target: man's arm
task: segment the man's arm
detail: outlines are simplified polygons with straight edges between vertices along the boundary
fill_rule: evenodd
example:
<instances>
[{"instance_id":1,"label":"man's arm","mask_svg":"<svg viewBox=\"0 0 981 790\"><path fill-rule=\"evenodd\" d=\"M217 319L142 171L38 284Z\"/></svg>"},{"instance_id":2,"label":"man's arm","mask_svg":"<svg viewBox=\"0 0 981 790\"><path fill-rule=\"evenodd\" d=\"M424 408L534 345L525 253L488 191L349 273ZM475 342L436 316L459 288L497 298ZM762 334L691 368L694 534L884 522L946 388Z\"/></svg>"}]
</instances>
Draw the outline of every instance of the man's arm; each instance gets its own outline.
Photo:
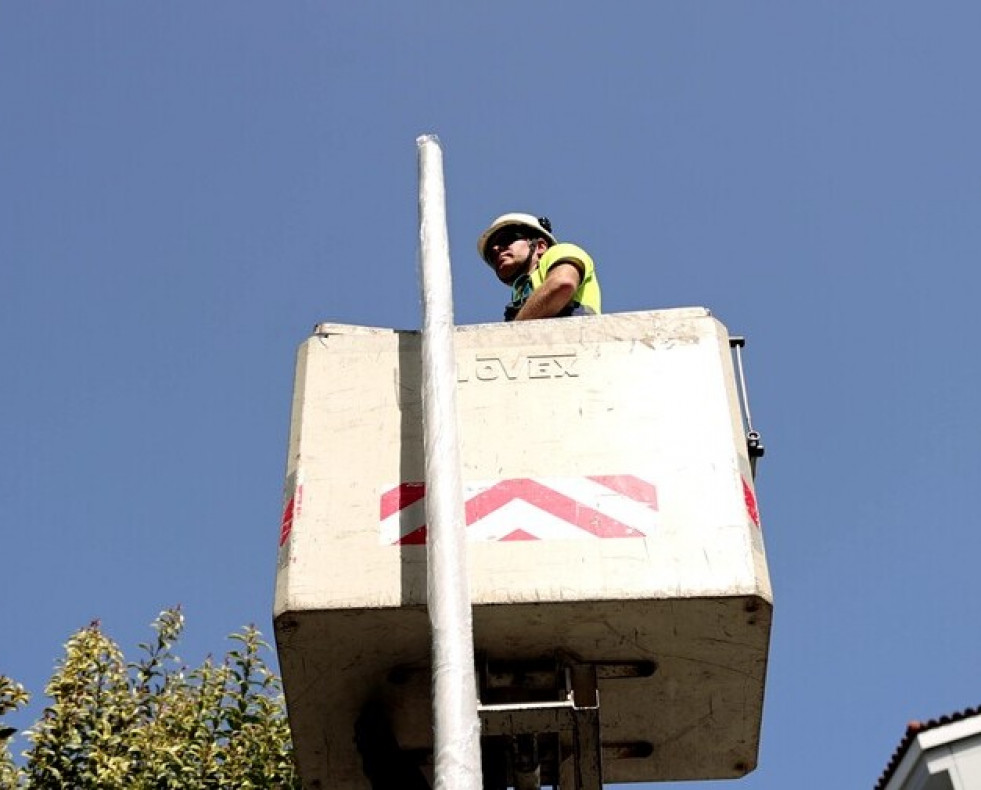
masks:
<instances>
[{"instance_id":1,"label":"man's arm","mask_svg":"<svg viewBox=\"0 0 981 790\"><path fill-rule=\"evenodd\" d=\"M534 291L516 315L514 320L524 320L553 317L557 315L569 304L580 284L582 275L576 264L570 261L560 261L550 268L543 284Z\"/></svg>"}]
</instances>

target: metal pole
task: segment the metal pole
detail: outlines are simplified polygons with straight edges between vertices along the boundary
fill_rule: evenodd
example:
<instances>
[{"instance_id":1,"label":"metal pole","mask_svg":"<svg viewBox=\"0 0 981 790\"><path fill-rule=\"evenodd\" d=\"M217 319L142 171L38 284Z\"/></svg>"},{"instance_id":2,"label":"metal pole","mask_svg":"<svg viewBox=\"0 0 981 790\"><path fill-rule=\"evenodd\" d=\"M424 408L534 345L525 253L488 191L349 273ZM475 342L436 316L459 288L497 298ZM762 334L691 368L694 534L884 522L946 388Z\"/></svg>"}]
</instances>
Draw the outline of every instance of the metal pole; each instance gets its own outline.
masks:
<instances>
[{"instance_id":1,"label":"metal pole","mask_svg":"<svg viewBox=\"0 0 981 790\"><path fill-rule=\"evenodd\" d=\"M427 600L432 632L433 696L435 763L435 790L480 790L482 782L473 641L472 618L467 567L465 521L457 427L453 309L441 147L434 134L417 137L419 172L420 266L423 310L422 350L428 582Z\"/></svg>"},{"instance_id":2,"label":"metal pole","mask_svg":"<svg viewBox=\"0 0 981 790\"><path fill-rule=\"evenodd\" d=\"M741 397L741 402L747 430L747 448L752 477L756 477L757 460L765 455L765 451L760 433L754 429L749 404L742 359L741 350L745 343L745 338L740 336L731 336L729 340L731 348L735 351L737 374Z\"/></svg>"}]
</instances>

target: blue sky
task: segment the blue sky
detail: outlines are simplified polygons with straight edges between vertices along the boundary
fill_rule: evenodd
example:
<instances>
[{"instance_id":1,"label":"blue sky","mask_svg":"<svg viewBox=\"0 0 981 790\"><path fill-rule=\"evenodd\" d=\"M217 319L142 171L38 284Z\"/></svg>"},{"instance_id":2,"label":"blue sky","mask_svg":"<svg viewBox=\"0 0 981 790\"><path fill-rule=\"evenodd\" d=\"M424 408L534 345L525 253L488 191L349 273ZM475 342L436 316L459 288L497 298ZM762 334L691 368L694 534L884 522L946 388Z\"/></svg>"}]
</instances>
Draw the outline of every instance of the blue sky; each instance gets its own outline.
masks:
<instances>
[{"instance_id":1,"label":"blue sky","mask_svg":"<svg viewBox=\"0 0 981 790\"><path fill-rule=\"evenodd\" d=\"M610 2L403 3L213 1L0 4L0 447L0 666L38 696L68 635L94 618L132 655L159 609L181 603L189 620L182 655L191 663L225 649L225 635L252 621L271 637L272 590L295 348L320 320L413 329L421 324L416 265L416 135L435 132L443 140L457 321L496 321L507 294L475 256L474 239L491 216L514 209L549 214L559 237L585 245L598 264L607 312L704 304L747 343L752 413L768 447L757 482L776 603L759 768L740 788L870 787L910 721L979 704L979 476L978 263L981 253L980 6L970 2Z\"/></svg>"}]
</instances>

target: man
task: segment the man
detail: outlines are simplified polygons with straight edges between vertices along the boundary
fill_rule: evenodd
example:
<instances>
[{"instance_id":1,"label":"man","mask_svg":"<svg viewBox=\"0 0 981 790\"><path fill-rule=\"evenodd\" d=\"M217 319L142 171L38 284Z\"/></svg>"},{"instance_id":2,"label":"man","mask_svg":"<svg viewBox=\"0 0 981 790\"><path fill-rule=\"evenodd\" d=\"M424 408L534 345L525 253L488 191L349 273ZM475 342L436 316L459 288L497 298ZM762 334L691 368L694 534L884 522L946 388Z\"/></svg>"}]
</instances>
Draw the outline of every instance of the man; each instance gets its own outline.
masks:
<instances>
[{"instance_id":1,"label":"man","mask_svg":"<svg viewBox=\"0 0 981 790\"><path fill-rule=\"evenodd\" d=\"M512 296L504 315L506 321L601 313L601 294L592 259L583 249L573 244L559 243L554 235L548 218L521 213L509 213L498 217L479 238L477 247L480 255L494 270L499 280L511 286Z\"/></svg>"}]
</instances>

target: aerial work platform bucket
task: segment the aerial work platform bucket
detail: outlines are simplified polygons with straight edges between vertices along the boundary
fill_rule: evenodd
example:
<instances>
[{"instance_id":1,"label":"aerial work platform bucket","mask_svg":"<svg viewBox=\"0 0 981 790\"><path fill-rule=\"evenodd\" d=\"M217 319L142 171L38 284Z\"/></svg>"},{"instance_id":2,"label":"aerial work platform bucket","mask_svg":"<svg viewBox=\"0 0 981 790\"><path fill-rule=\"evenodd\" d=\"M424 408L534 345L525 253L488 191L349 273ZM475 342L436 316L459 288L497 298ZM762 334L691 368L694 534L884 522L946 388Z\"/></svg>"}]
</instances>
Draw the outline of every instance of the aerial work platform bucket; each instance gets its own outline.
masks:
<instances>
[{"instance_id":1,"label":"aerial work platform bucket","mask_svg":"<svg viewBox=\"0 0 981 790\"><path fill-rule=\"evenodd\" d=\"M542 666L591 671L596 690L604 781L615 783L738 777L756 766L772 608L771 592L728 332L702 307L576 318L458 327L455 334L460 442L464 479L475 650L482 665L482 701L509 702L520 687L534 689ZM429 694L430 635L427 614L420 333L323 323L298 351L275 597L275 634L299 769L307 789L368 790L354 725L369 704L384 709L399 749L422 766L432 757L432 723ZM481 716L488 737L507 726L499 712Z\"/></svg>"}]
</instances>

